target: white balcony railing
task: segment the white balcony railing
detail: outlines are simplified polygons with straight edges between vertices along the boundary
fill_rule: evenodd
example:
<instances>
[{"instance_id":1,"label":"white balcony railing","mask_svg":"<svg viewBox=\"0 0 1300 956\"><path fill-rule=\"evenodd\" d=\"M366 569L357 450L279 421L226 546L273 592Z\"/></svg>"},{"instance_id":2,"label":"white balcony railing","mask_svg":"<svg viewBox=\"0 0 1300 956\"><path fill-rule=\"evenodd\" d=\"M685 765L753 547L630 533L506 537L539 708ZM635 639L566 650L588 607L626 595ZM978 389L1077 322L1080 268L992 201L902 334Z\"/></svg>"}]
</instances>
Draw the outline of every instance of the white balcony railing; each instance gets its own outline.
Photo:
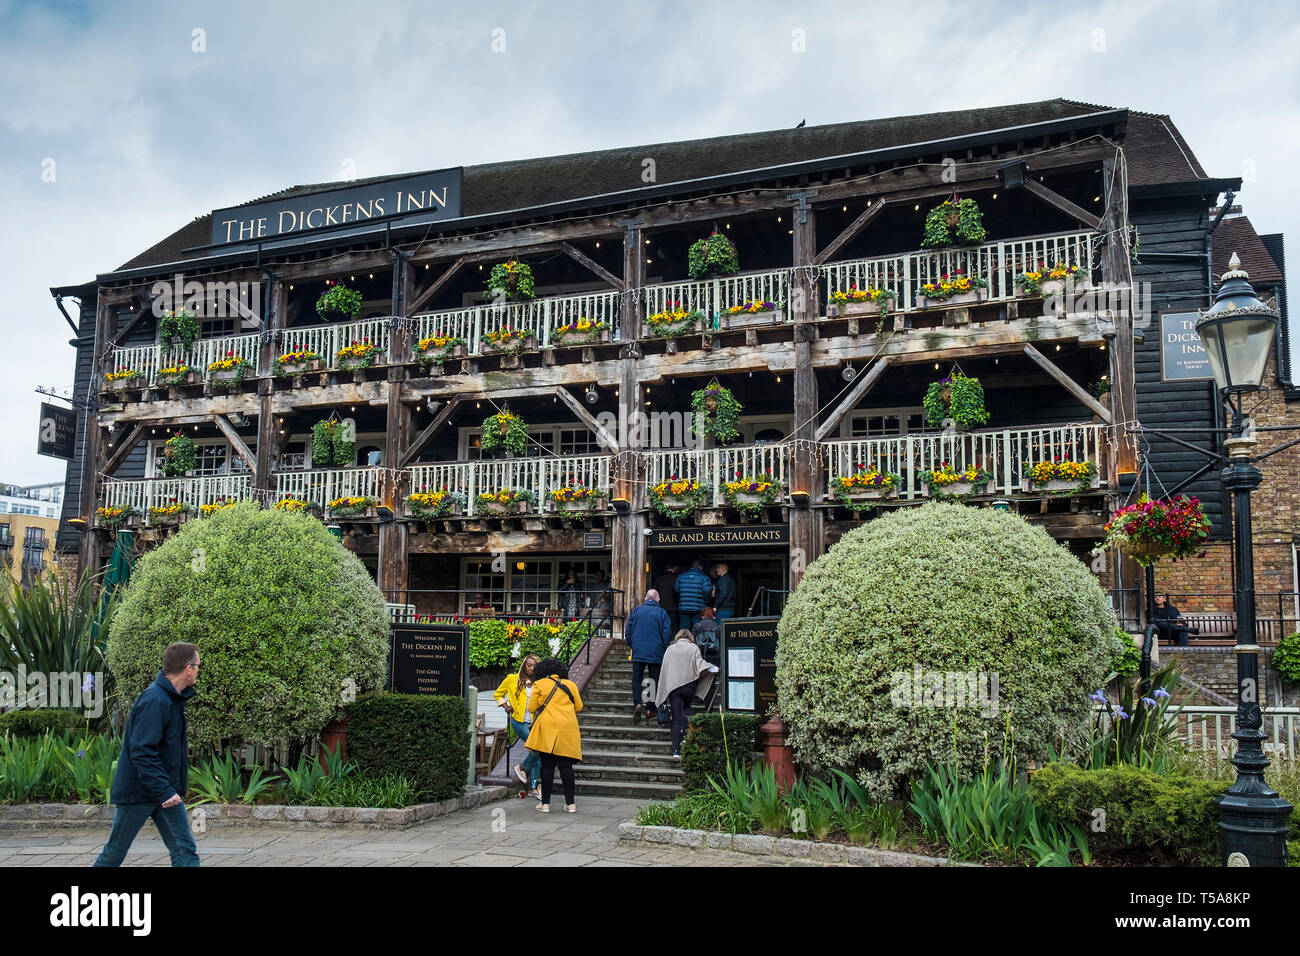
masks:
<instances>
[{"instance_id":1,"label":"white balcony railing","mask_svg":"<svg viewBox=\"0 0 1300 956\"><path fill-rule=\"evenodd\" d=\"M484 350L485 335L493 331L504 328L532 331L539 347L550 346L553 329L582 319L605 322L611 329L611 338L618 338L620 324L620 297L617 291L609 291L540 298L527 302L480 306L466 309L425 313L415 316L417 341L432 336L457 336L466 340L470 354L481 354Z\"/></svg>"},{"instance_id":2,"label":"white balcony railing","mask_svg":"<svg viewBox=\"0 0 1300 956\"><path fill-rule=\"evenodd\" d=\"M690 281L649 285L642 289L646 315L672 310L677 307L703 312L710 327L716 327L715 316L733 306L744 305L756 300L773 302L783 309L787 307L789 295L790 269L747 273L701 281Z\"/></svg>"},{"instance_id":3,"label":"white balcony railing","mask_svg":"<svg viewBox=\"0 0 1300 956\"><path fill-rule=\"evenodd\" d=\"M1015 275L1035 268L1041 263L1051 266L1058 262L1079 266L1083 273L1090 275L1097 242L1096 233L1080 231L1070 233L993 242L963 249L924 251L874 258L831 263L822 266L827 296L837 291L871 288L891 290L896 296L894 310L903 311L915 308L917 294L923 284L935 282L945 275L952 276L958 272L983 279L988 283L987 296L990 301L1004 301L1016 298Z\"/></svg>"},{"instance_id":4,"label":"white balcony railing","mask_svg":"<svg viewBox=\"0 0 1300 956\"><path fill-rule=\"evenodd\" d=\"M291 327L283 330L280 348L282 354L294 351L307 350L320 355L325 366L331 368L338 368L338 351L344 346L368 341L384 351L378 364L386 364L390 359L390 317L375 317L354 322L319 326Z\"/></svg>"},{"instance_id":5,"label":"white balcony railing","mask_svg":"<svg viewBox=\"0 0 1300 956\"><path fill-rule=\"evenodd\" d=\"M1102 477L1106 471L1102 458L1104 437L1109 425L1085 423L1025 429L978 431L949 435L925 433L898 437L833 441L824 444L827 473L827 496L831 496L835 481L840 477L852 475L859 464L899 474L903 479L899 494L903 498L921 497L923 490L919 477L921 472L940 468L945 461L959 471L973 464L994 475L987 488L989 494L1013 494L1022 490L1025 465L1068 458L1075 461L1093 461Z\"/></svg>"},{"instance_id":6,"label":"white balcony railing","mask_svg":"<svg viewBox=\"0 0 1300 956\"><path fill-rule=\"evenodd\" d=\"M162 507L174 501L187 504L196 510L202 505L214 503L219 500L243 500L251 497L252 483L250 475L227 475L223 476L139 479L123 480L110 479L105 482L102 495L104 507L118 507L127 506L145 514L150 507Z\"/></svg>"},{"instance_id":7,"label":"white balcony railing","mask_svg":"<svg viewBox=\"0 0 1300 956\"><path fill-rule=\"evenodd\" d=\"M331 501L343 497L367 497L382 498L384 469L373 467L351 468L280 472L276 473L276 489L279 499L289 498L314 503L324 507Z\"/></svg>"},{"instance_id":8,"label":"white balcony railing","mask_svg":"<svg viewBox=\"0 0 1300 956\"><path fill-rule=\"evenodd\" d=\"M652 486L671 480L695 480L712 490L714 506L721 506L725 500L721 486L724 482L748 478L768 478L787 487L790 447L783 444L758 445L697 450L675 450L644 453L647 481Z\"/></svg>"},{"instance_id":9,"label":"white balcony railing","mask_svg":"<svg viewBox=\"0 0 1300 956\"><path fill-rule=\"evenodd\" d=\"M579 483L590 489L609 492L612 484L612 458L605 456L574 456L570 457L534 457L466 462L429 463L412 466L409 470L408 487L410 491L446 489L463 495L472 514L478 494L509 490L528 490L537 497L537 510L554 511L551 490Z\"/></svg>"}]
</instances>

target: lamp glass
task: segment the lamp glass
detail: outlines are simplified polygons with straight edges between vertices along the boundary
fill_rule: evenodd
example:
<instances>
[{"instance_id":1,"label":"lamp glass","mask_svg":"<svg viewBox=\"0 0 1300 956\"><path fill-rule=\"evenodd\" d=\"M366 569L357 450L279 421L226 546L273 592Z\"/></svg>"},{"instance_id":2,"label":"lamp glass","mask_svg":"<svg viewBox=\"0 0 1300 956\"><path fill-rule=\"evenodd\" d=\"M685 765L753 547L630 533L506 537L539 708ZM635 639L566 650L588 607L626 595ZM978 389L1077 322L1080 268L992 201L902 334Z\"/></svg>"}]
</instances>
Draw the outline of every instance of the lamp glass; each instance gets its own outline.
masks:
<instances>
[{"instance_id":1,"label":"lamp glass","mask_svg":"<svg viewBox=\"0 0 1300 956\"><path fill-rule=\"evenodd\" d=\"M1196 326L1208 357L1216 384L1220 390L1239 391L1254 391L1260 387L1278 323L1275 317L1253 313L1243 313L1235 316L1221 312L1211 312Z\"/></svg>"}]
</instances>

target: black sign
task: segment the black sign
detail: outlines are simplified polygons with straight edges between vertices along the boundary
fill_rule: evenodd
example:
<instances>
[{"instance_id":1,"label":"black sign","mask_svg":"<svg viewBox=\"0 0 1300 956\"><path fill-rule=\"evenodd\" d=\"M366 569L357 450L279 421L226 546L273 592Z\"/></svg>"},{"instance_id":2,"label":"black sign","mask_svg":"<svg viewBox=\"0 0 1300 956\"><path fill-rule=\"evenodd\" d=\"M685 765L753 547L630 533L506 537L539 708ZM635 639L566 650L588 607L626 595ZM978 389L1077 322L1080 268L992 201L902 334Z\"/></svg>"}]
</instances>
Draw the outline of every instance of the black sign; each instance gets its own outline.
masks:
<instances>
[{"instance_id":1,"label":"black sign","mask_svg":"<svg viewBox=\"0 0 1300 956\"><path fill-rule=\"evenodd\" d=\"M586 549L603 549L605 545L604 532L596 531L598 532L585 532L583 536L583 547Z\"/></svg>"},{"instance_id":2,"label":"black sign","mask_svg":"<svg viewBox=\"0 0 1300 956\"><path fill-rule=\"evenodd\" d=\"M721 700L723 708L729 711L752 713L764 719L776 703L775 658L779 617L762 618L731 618L721 622L722 664Z\"/></svg>"},{"instance_id":3,"label":"black sign","mask_svg":"<svg viewBox=\"0 0 1300 956\"><path fill-rule=\"evenodd\" d=\"M1182 381L1213 380L1213 375L1207 354L1195 329L1198 313L1161 314L1161 361L1162 381Z\"/></svg>"},{"instance_id":4,"label":"black sign","mask_svg":"<svg viewBox=\"0 0 1300 956\"><path fill-rule=\"evenodd\" d=\"M461 214L462 168L455 168L396 179L259 203L216 210L212 214L211 244L218 245L245 243L279 238L329 227L332 235L345 235L352 231L340 227L351 225L363 227L371 220L401 215L403 225L458 218Z\"/></svg>"},{"instance_id":5,"label":"black sign","mask_svg":"<svg viewBox=\"0 0 1300 956\"><path fill-rule=\"evenodd\" d=\"M755 525L751 526L735 526L660 528L653 529L647 545L652 548L726 548L788 545L790 538L789 525Z\"/></svg>"},{"instance_id":6,"label":"black sign","mask_svg":"<svg viewBox=\"0 0 1300 956\"><path fill-rule=\"evenodd\" d=\"M61 407L46 403L41 404L37 454L69 460L74 457L76 426L76 410Z\"/></svg>"},{"instance_id":7,"label":"black sign","mask_svg":"<svg viewBox=\"0 0 1300 956\"><path fill-rule=\"evenodd\" d=\"M390 690L397 693L467 696L468 684L468 626L425 624L394 624L392 628L392 642L390 656Z\"/></svg>"}]
</instances>

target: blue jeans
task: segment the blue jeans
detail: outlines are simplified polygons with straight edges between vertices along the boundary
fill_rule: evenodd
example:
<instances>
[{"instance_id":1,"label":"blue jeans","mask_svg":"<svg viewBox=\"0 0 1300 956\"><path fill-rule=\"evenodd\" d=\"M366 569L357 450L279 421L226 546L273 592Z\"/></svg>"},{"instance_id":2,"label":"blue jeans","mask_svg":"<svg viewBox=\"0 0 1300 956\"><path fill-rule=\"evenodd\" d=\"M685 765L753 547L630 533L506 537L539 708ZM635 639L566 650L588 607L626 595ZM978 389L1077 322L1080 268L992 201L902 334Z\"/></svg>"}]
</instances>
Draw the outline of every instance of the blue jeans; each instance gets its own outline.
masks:
<instances>
[{"instance_id":1,"label":"blue jeans","mask_svg":"<svg viewBox=\"0 0 1300 956\"><path fill-rule=\"evenodd\" d=\"M679 611L681 628L689 630L702 619L702 615L699 609L694 611Z\"/></svg>"},{"instance_id":2,"label":"blue jeans","mask_svg":"<svg viewBox=\"0 0 1300 956\"><path fill-rule=\"evenodd\" d=\"M526 755L521 761L519 765L528 775L530 789L539 786L540 775L539 771L540 763L540 756L537 752L525 749ZM531 723L524 723L509 717L509 723L517 738L521 741L526 741L531 730Z\"/></svg>"},{"instance_id":3,"label":"blue jeans","mask_svg":"<svg viewBox=\"0 0 1300 956\"><path fill-rule=\"evenodd\" d=\"M93 865L97 867L115 867L120 866L133 841L147 819L152 818L170 854L172 866L198 867L200 864L185 805L181 803L165 810L160 804L124 804L116 806L112 829L103 850Z\"/></svg>"},{"instance_id":4,"label":"blue jeans","mask_svg":"<svg viewBox=\"0 0 1300 956\"><path fill-rule=\"evenodd\" d=\"M736 615L734 609L728 610L722 610L720 609L716 611L716 619L719 624L723 621Z\"/></svg>"}]
</instances>

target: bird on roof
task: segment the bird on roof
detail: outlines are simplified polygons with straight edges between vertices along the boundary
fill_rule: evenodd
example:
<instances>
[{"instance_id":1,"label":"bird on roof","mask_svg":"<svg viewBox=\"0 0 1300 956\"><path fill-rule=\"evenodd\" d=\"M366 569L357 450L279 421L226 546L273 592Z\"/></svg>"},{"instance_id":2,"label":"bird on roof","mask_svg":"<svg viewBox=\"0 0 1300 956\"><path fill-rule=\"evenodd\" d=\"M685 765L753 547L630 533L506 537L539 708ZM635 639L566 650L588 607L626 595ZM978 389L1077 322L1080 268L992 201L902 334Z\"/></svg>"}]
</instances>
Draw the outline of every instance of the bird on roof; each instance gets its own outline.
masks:
<instances>
[{"instance_id":1,"label":"bird on roof","mask_svg":"<svg viewBox=\"0 0 1300 956\"><path fill-rule=\"evenodd\" d=\"M800 123L794 128L803 128L806 124L806 117L805 119L801 119Z\"/></svg>"}]
</instances>

